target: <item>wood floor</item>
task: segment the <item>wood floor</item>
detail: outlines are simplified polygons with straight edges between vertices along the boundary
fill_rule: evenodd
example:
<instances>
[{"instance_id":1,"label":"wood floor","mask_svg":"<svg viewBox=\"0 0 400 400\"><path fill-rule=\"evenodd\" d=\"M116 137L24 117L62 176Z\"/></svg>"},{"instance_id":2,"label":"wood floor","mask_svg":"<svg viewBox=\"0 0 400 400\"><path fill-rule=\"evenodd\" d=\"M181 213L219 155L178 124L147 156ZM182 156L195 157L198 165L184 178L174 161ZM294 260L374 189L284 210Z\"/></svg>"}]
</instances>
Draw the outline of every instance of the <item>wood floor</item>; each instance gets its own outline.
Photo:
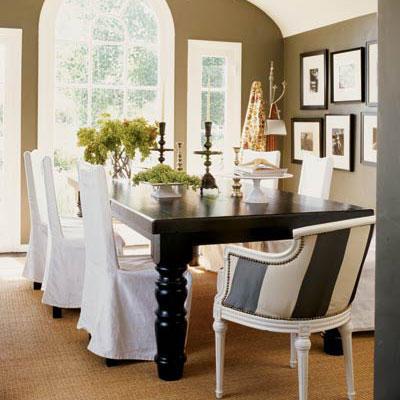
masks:
<instances>
[{"instance_id":1,"label":"wood floor","mask_svg":"<svg viewBox=\"0 0 400 400\"><path fill-rule=\"evenodd\" d=\"M188 347L188 357L184 379L177 382L162 382L156 378L155 365L150 362L128 362L114 368L107 368L102 360L87 351L87 333L76 330L78 311L66 311L62 320L52 320L50 308L41 304L41 292L33 292L29 283L20 278L24 258L1 256L0 261L0 400L120 400L124 399L141 400L181 400L214 399L214 349L212 325L212 305L215 292L215 274L194 270L194 288ZM289 339L287 335L266 333L230 324L227 335L226 374L226 399L255 399L284 400L297 399L297 371L289 368ZM313 335L310 361L310 400L346 400L346 391L343 358L326 356L322 351L322 341L319 335ZM353 341L357 400L373 399L373 337L369 334L356 334Z\"/></svg>"}]
</instances>

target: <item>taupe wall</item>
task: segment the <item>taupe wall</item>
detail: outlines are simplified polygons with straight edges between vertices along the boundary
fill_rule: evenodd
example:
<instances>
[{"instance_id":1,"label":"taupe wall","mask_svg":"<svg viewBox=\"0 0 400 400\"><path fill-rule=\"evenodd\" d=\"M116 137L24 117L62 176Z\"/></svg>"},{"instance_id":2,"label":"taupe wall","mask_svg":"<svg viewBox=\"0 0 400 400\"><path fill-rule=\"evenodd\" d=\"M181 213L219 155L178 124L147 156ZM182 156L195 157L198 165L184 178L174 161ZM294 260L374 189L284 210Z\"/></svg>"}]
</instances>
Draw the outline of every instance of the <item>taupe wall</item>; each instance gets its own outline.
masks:
<instances>
[{"instance_id":1,"label":"taupe wall","mask_svg":"<svg viewBox=\"0 0 400 400\"><path fill-rule=\"evenodd\" d=\"M187 62L187 39L194 39L243 42L243 58L242 75L243 90L242 103L242 118L243 120L250 88L252 80L265 80L266 73L269 60L275 60L277 66L283 66L283 40L280 31L272 20L259 9L244 0L167 0L170 6L175 23L176 35L176 48L175 139L186 141ZM37 89L38 59L37 55L38 43L38 23L43 0L0 0L0 27L17 27L23 29L22 132L22 152L36 147L37 139ZM25 185L25 176L22 180L22 238L25 243L28 238L29 226L27 200Z\"/></svg>"},{"instance_id":2,"label":"taupe wall","mask_svg":"<svg viewBox=\"0 0 400 400\"><path fill-rule=\"evenodd\" d=\"M288 130L291 130L291 117L323 117L325 113L356 113L356 138L355 161L355 172L334 171L331 194L331 199L356 204L367 207L375 207L376 199L376 167L360 165L360 112L367 111L375 112L376 108L366 107L365 103L356 103L343 105L329 104L329 110L300 110L300 53L327 48L331 52L363 46L368 41L377 39L377 22L376 13L346 21L293 36L285 39L284 44L285 78L288 83L288 92L284 104L284 114ZM297 178L285 181L284 186L285 190L297 191L301 165L291 163L291 137L289 133L284 142L284 163Z\"/></svg>"}]
</instances>

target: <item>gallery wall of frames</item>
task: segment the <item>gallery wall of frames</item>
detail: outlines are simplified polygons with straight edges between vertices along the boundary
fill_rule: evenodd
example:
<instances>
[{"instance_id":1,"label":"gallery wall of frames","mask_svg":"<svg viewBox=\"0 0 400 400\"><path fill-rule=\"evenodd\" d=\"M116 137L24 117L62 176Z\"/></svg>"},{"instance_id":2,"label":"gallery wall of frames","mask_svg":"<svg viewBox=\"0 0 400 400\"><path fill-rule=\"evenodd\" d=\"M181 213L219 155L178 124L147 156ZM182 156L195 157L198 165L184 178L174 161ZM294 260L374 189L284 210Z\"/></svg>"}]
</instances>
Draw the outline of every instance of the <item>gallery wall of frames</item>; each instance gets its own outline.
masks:
<instances>
[{"instance_id":1,"label":"gallery wall of frames","mask_svg":"<svg viewBox=\"0 0 400 400\"><path fill-rule=\"evenodd\" d=\"M378 44L376 40L376 15L369 15L308 32L285 39L285 77L288 81L290 93L285 103L285 116L287 125L291 127L284 149L284 160L287 166L300 170L302 160L308 153L322 157L329 156L333 158L335 170L332 194L333 199L375 207L375 190L372 186L368 194L356 190L367 180L367 188L375 179L376 173L378 133L377 124L378 90ZM295 190L295 187L285 186L286 190ZM288 65L289 57L293 62Z\"/></svg>"}]
</instances>

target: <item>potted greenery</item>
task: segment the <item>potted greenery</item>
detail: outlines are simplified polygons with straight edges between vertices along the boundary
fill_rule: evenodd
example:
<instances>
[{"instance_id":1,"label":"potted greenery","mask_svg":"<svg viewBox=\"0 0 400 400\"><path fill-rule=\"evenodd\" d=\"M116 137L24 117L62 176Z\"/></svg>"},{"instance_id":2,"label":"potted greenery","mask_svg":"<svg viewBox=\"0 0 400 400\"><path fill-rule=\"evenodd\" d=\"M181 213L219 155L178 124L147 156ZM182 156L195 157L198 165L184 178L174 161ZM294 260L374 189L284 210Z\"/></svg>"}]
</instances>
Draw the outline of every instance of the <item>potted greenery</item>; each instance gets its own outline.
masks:
<instances>
[{"instance_id":1,"label":"potted greenery","mask_svg":"<svg viewBox=\"0 0 400 400\"><path fill-rule=\"evenodd\" d=\"M195 190L201 185L201 181L199 177L186 174L184 171L178 171L167 165L163 164L159 164L159 165L138 173L133 176L132 179L134 185L144 182L152 185L154 189L152 196L158 198L168 198L181 197L180 193L176 191L176 187L183 186L189 187Z\"/></svg>"},{"instance_id":2,"label":"potted greenery","mask_svg":"<svg viewBox=\"0 0 400 400\"><path fill-rule=\"evenodd\" d=\"M150 124L143 118L139 118L132 120L112 120L109 115L103 115L98 124L98 128L80 128L77 134L79 146L85 147L84 152L84 160L92 164L97 164L104 165L110 157L113 170L112 175L113 178L131 178L131 167L130 162L136 155L137 150L141 153L142 161L148 157L152 148L156 147L156 140L158 129L157 125Z\"/></svg>"}]
</instances>

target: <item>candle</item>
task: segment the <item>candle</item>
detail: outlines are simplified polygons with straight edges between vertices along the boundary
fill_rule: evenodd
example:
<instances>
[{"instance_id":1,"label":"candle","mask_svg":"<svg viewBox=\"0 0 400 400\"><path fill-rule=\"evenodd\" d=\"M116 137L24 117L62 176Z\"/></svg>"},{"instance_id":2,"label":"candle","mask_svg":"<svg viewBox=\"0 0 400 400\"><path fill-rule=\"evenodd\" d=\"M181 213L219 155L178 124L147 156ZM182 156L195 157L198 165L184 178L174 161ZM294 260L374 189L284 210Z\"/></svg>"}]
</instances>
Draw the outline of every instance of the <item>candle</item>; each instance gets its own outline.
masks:
<instances>
[{"instance_id":1,"label":"candle","mask_svg":"<svg viewBox=\"0 0 400 400\"><path fill-rule=\"evenodd\" d=\"M207 102L207 122L210 122L211 120L211 86L210 77L208 77L208 85Z\"/></svg>"},{"instance_id":2,"label":"candle","mask_svg":"<svg viewBox=\"0 0 400 400\"><path fill-rule=\"evenodd\" d=\"M162 85L161 100L161 122L165 122L165 81Z\"/></svg>"}]
</instances>

